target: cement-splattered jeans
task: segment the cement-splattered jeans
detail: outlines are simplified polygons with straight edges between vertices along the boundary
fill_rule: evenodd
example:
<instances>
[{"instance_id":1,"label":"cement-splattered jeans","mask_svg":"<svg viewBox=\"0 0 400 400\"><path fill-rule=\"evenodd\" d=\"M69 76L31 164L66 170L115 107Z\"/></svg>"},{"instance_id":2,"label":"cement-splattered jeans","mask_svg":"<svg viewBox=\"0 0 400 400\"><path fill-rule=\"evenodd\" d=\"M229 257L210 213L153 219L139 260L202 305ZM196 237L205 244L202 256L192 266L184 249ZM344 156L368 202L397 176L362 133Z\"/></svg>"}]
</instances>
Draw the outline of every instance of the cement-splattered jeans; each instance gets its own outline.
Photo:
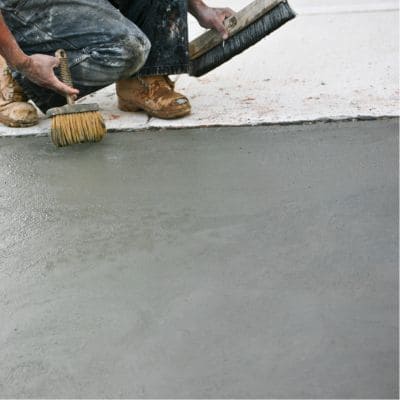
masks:
<instances>
[{"instance_id":1,"label":"cement-splattered jeans","mask_svg":"<svg viewBox=\"0 0 400 400\"><path fill-rule=\"evenodd\" d=\"M6 22L22 49L29 55L37 53L54 55L55 49L64 48L68 54L74 86L80 90L80 96L86 95L118 80L137 74L141 75L178 74L187 72L188 66L187 33L187 0L18 0L0 0L0 8ZM62 96L34 84L15 71L14 76L22 86L26 94L44 111L51 107L62 105L65 101Z\"/></svg>"}]
</instances>

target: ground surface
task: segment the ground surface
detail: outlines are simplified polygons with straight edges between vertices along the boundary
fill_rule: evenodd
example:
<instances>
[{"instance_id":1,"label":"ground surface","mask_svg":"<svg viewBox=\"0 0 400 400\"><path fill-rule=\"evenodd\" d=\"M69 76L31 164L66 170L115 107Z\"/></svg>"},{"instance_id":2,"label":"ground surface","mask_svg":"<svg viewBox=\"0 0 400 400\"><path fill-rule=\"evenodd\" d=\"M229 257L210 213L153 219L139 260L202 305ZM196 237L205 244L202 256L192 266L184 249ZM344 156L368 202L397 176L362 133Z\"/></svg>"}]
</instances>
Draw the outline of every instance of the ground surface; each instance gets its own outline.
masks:
<instances>
[{"instance_id":1,"label":"ground surface","mask_svg":"<svg viewBox=\"0 0 400 400\"><path fill-rule=\"evenodd\" d=\"M191 99L193 114L189 117L177 120L163 120L148 117L143 113L126 113L118 111L115 89L113 85L81 101L98 103L105 118L108 129L121 131L157 127L189 127L227 125L253 125L267 123L317 120L326 118L339 119L361 116L399 116L399 6L397 0L290 0L291 7L298 13L298 17L250 49L219 68L199 79L181 75L176 84L177 88ZM43 119L38 127L13 130L0 125L0 136L31 135L47 135L50 122ZM209 5L228 5L235 10L240 10L250 0L209 0ZM191 17L190 30L192 39L203 31Z\"/></svg>"},{"instance_id":2,"label":"ground surface","mask_svg":"<svg viewBox=\"0 0 400 400\"><path fill-rule=\"evenodd\" d=\"M56 150L46 138L0 139L0 350L0 395L4 397L281 397L380 398L397 396L397 289L398 123L395 119L372 122L328 124L305 126L179 130L109 136L101 144Z\"/></svg>"}]
</instances>

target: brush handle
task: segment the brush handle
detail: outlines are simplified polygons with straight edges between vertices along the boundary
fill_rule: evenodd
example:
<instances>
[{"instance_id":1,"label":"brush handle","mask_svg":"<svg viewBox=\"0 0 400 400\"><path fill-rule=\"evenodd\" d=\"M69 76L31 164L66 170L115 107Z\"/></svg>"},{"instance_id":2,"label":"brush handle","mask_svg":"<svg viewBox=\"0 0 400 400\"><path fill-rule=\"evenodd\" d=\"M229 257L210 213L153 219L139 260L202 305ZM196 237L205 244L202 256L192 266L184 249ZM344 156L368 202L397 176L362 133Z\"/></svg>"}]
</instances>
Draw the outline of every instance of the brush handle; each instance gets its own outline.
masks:
<instances>
[{"instance_id":1,"label":"brush handle","mask_svg":"<svg viewBox=\"0 0 400 400\"><path fill-rule=\"evenodd\" d=\"M73 87L72 79L71 74L68 63L68 59L66 51L62 49L56 50L55 57L59 60L60 76L61 81L71 87ZM72 105L75 103L74 98L73 96L69 95L65 95L68 104Z\"/></svg>"}]
</instances>

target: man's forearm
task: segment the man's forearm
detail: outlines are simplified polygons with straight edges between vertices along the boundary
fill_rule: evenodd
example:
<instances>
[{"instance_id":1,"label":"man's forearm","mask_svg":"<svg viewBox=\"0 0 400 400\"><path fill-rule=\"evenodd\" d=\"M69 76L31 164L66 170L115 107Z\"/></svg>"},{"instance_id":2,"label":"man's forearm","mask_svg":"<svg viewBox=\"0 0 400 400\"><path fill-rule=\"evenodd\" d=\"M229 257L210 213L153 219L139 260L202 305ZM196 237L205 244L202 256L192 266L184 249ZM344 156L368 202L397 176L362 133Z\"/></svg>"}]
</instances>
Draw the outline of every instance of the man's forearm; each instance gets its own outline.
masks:
<instances>
[{"instance_id":1,"label":"man's forearm","mask_svg":"<svg viewBox=\"0 0 400 400\"><path fill-rule=\"evenodd\" d=\"M17 69L23 69L29 61L29 57L23 52L16 41L14 37L8 28L0 11L0 53L6 60L8 64Z\"/></svg>"}]
</instances>

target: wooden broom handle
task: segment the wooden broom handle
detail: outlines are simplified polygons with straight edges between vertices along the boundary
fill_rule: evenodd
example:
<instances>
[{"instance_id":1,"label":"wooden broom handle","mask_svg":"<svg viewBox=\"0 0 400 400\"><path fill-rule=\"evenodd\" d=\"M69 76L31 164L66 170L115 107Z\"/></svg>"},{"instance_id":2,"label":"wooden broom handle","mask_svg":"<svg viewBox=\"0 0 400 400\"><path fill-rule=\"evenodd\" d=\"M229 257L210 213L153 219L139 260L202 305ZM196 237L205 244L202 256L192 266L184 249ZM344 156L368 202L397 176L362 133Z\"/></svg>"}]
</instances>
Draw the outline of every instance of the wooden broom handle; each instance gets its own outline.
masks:
<instances>
[{"instance_id":1,"label":"wooden broom handle","mask_svg":"<svg viewBox=\"0 0 400 400\"><path fill-rule=\"evenodd\" d=\"M68 63L68 59L66 51L62 49L60 49L55 52L55 57L59 60L60 76L61 81L71 87L73 87L73 84L71 74ZM74 97L71 95L66 94L65 96L69 105L73 105L75 102Z\"/></svg>"}]
</instances>

